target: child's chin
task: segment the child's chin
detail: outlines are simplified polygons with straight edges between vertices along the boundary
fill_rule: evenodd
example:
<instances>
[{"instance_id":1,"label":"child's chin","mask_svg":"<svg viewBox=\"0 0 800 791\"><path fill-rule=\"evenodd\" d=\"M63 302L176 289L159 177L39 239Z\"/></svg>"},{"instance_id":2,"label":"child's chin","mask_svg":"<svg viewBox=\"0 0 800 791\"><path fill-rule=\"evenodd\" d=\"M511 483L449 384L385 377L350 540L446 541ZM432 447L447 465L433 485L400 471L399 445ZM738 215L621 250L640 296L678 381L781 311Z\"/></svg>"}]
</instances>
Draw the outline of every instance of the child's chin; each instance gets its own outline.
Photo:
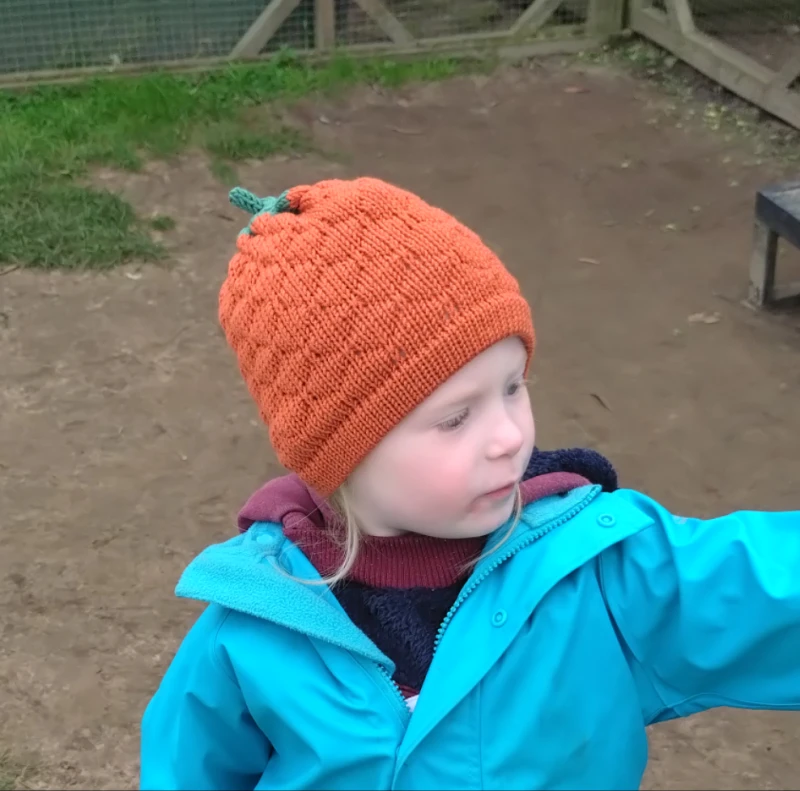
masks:
<instances>
[{"instance_id":1,"label":"child's chin","mask_svg":"<svg viewBox=\"0 0 800 791\"><path fill-rule=\"evenodd\" d=\"M484 515L482 520L477 520L467 528L469 532L469 537L482 537L487 536L508 524L513 515L514 507L512 503L502 514Z\"/></svg>"}]
</instances>

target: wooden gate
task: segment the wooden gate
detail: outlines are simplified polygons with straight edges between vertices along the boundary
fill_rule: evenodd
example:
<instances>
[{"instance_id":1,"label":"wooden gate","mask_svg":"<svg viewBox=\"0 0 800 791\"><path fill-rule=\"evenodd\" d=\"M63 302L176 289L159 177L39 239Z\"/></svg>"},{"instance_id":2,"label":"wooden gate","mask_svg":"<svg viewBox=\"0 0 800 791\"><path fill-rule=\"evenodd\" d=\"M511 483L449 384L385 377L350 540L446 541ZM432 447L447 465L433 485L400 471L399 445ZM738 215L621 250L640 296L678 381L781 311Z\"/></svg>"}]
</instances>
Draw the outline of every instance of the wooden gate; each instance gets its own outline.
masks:
<instances>
[{"instance_id":1,"label":"wooden gate","mask_svg":"<svg viewBox=\"0 0 800 791\"><path fill-rule=\"evenodd\" d=\"M507 54L547 54L551 52L574 52L597 45L622 27L625 0L438 0L313 0L313 35L308 47L321 54L339 48L352 54L365 53L407 55L446 52L460 53L497 48ZM271 0L230 52L232 59L259 57L284 23L305 3L311 6L311 0ZM348 23L354 15L373 30L364 40L349 35L358 24Z\"/></svg>"},{"instance_id":2,"label":"wooden gate","mask_svg":"<svg viewBox=\"0 0 800 791\"><path fill-rule=\"evenodd\" d=\"M696 16L705 11L702 0L630 0L630 28L658 44L724 87L800 130L800 56L800 0L785 0L787 41L781 52L768 56L774 61L768 64L720 38L701 29ZM756 5L751 0L756 26L769 7L765 0ZM722 4L716 0L717 8ZM796 14L797 24L793 23ZM728 7L734 9L732 2Z\"/></svg>"},{"instance_id":3,"label":"wooden gate","mask_svg":"<svg viewBox=\"0 0 800 791\"><path fill-rule=\"evenodd\" d=\"M328 57L336 51L356 56L404 57L409 56L493 54L510 59L561 53L573 53L597 47L622 28L626 0L159 0L120 0L109 5L107 0L0 0L0 88L44 82L72 82L97 74L135 74L155 69L181 71L207 70L235 61L267 58L284 47L303 57Z\"/></svg>"}]
</instances>

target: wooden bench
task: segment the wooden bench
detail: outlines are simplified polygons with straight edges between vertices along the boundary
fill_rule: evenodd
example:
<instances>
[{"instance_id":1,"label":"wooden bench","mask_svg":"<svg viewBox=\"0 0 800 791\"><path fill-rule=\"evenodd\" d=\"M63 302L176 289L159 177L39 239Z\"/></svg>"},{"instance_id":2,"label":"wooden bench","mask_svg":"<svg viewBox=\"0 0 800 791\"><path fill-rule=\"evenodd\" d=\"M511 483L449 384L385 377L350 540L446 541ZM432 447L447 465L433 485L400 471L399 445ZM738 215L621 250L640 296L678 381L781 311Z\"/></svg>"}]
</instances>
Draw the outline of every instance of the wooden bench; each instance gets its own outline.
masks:
<instances>
[{"instance_id":1,"label":"wooden bench","mask_svg":"<svg viewBox=\"0 0 800 791\"><path fill-rule=\"evenodd\" d=\"M775 285L778 242L780 237L800 249L800 182L782 184L760 190L756 197L754 243L750 267L749 301L760 309L779 303L800 298L800 282L782 286Z\"/></svg>"}]
</instances>

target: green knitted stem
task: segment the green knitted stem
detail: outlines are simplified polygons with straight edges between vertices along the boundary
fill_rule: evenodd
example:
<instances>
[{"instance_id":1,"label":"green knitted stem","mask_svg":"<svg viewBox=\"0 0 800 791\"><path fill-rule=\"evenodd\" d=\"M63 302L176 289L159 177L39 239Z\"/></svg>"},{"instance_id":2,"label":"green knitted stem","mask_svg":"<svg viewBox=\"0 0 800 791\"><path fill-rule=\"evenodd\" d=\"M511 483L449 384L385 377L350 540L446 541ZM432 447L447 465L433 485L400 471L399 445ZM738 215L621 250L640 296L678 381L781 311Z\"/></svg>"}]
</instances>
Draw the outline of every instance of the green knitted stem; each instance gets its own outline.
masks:
<instances>
[{"instance_id":1,"label":"green knitted stem","mask_svg":"<svg viewBox=\"0 0 800 791\"><path fill-rule=\"evenodd\" d=\"M265 213L273 215L292 210L287 196L288 190L276 197L269 197L261 198L241 187L234 187L229 194L229 199L232 205L247 212L251 215L251 222L242 232L249 232L252 221L258 216Z\"/></svg>"}]
</instances>

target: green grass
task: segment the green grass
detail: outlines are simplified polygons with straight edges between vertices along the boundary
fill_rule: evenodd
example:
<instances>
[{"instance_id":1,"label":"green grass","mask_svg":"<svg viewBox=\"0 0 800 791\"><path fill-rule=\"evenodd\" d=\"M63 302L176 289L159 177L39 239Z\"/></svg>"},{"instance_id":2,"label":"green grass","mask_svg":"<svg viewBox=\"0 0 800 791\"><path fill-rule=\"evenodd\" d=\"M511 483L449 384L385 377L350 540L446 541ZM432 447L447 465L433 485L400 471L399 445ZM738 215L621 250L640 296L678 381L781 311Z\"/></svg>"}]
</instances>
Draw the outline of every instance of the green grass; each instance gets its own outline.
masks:
<instances>
[{"instance_id":1,"label":"green grass","mask_svg":"<svg viewBox=\"0 0 800 791\"><path fill-rule=\"evenodd\" d=\"M264 158L288 151L306 151L309 147L309 141L296 129L272 121L270 132L265 134L263 129L249 129L243 126L241 121L234 119L220 122L209 127L203 136L204 147L214 156L224 160L239 161L250 158Z\"/></svg>"},{"instance_id":2,"label":"green grass","mask_svg":"<svg viewBox=\"0 0 800 791\"><path fill-rule=\"evenodd\" d=\"M310 144L301 133L281 122L276 111L266 125L261 118L257 130L250 125L255 108L268 104L280 106L310 94L327 93L362 82L394 87L413 81L442 79L476 66L444 58L402 62L337 59L320 66L283 54L259 65L237 66L200 76L153 75L137 79L98 79L76 87L39 87L23 93L0 92L0 263L50 269L107 269L131 259L157 260L164 252L149 234L152 229L169 230L169 218L142 220L120 196L85 184L91 166L101 164L135 171L148 158L167 158L196 145L210 152L214 174L227 185L235 178L234 163L249 158L261 158L282 152L307 150Z\"/></svg>"},{"instance_id":3,"label":"green grass","mask_svg":"<svg viewBox=\"0 0 800 791\"><path fill-rule=\"evenodd\" d=\"M13 759L7 751L0 751L0 791L14 791L25 787L25 782L35 774L35 770L33 766Z\"/></svg>"},{"instance_id":4,"label":"green grass","mask_svg":"<svg viewBox=\"0 0 800 791\"><path fill-rule=\"evenodd\" d=\"M165 232L173 229L176 224L173 218L165 215L157 215L150 218L149 222L151 227L155 230Z\"/></svg>"}]
</instances>

